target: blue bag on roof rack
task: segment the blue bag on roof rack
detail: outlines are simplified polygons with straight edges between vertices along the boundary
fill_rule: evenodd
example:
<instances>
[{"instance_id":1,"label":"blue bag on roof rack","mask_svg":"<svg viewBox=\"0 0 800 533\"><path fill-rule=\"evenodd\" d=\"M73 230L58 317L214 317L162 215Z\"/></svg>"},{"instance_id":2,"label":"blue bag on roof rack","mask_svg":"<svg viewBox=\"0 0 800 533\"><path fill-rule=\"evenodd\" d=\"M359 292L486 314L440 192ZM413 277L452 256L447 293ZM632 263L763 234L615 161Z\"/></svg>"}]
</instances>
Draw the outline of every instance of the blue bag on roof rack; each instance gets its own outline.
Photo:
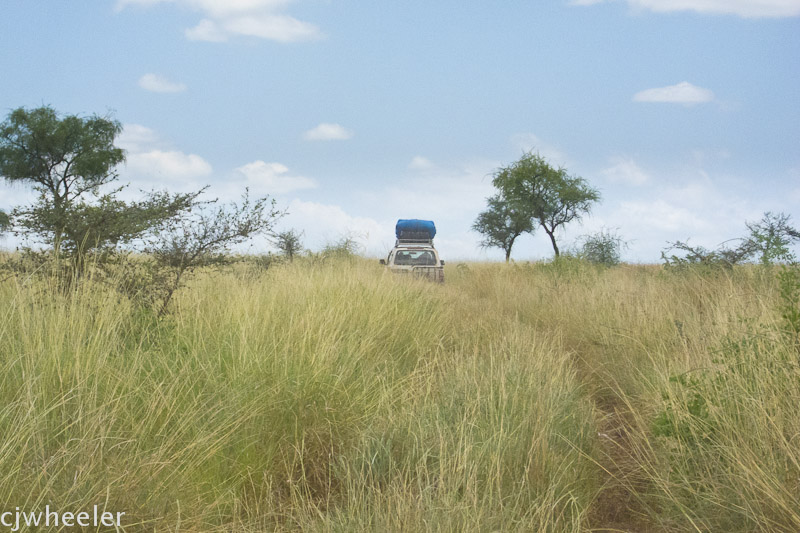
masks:
<instances>
[{"instance_id":1,"label":"blue bag on roof rack","mask_svg":"<svg viewBox=\"0 0 800 533\"><path fill-rule=\"evenodd\" d=\"M433 221L413 219L399 219L396 225L396 235L397 239L408 240L432 240L437 232Z\"/></svg>"}]
</instances>

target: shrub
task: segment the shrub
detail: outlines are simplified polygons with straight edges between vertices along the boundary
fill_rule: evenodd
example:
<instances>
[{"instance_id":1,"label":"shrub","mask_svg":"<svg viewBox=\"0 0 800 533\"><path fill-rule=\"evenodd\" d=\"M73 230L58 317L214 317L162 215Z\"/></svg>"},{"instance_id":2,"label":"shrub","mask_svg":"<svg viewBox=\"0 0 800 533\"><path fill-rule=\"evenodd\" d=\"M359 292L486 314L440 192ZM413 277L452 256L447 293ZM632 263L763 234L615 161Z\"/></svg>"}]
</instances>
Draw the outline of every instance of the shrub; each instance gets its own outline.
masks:
<instances>
[{"instance_id":1,"label":"shrub","mask_svg":"<svg viewBox=\"0 0 800 533\"><path fill-rule=\"evenodd\" d=\"M583 237L583 242L578 255L582 258L590 262L607 266L614 266L620 263L622 250L627 248L627 242L613 230L604 229L600 231Z\"/></svg>"}]
</instances>

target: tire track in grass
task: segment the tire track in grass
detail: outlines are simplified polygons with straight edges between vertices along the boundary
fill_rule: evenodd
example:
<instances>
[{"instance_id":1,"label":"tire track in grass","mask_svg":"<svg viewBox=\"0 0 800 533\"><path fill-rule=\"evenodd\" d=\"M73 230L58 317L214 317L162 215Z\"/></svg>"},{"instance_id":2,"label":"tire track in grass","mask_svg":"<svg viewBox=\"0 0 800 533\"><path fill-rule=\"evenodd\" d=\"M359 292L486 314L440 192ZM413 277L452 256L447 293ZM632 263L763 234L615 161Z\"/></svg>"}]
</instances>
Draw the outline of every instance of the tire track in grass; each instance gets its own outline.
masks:
<instances>
[{"instance_id":1,"label":"tire track in grass","mask_svg":"<svg viewBox=\"0 0 800 533\"><path fill-rule=\"evenodd\" d=\"M591 349L579 342L573 350L578 377L585 385L589 397L596 406L599 454L594 459L601 471L601 488L588 513L588 531L598 532L653 533L664 530L653 524L645 499L649 486L649 480L636 456L633 415L632 408L618 392L619 388L609 370L597 365L595 361L602 361L603 353L598 353L594 363L583 354L591 353Z\"/></svg>"},{"instance_id":2,"label":"tire track in grass","mask_svg":"<svg viewBox=\"0 0 800 533\"><path fill-rule=\"evenodd\" d=\"M606 397L592 398L600 415L598 422L598 435L600 454L598 462L603 474L603 485L589 512L589 531L623 531L627 533L648 533L658 531L651 522L642 499L642 493L646 491L648 482L635 459L631 437L630 423L626 414L627 409L621 401Z\"/></svg>"}]
</instances>

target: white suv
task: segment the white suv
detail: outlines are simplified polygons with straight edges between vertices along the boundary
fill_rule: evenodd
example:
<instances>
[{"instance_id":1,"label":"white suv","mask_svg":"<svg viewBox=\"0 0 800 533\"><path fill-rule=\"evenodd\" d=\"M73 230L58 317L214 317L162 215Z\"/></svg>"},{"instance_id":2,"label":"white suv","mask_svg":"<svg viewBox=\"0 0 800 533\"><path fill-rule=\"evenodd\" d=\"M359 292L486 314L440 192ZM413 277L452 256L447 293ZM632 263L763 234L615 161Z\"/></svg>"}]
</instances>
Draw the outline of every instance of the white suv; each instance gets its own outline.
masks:
<instances>
[{"instance_id":1,"label":"white suv","mask_svg":"<svg viewBox=\"0 0 800 533\"><path fill-rule=\"evenodd\" d=\"M386 260L381 259L380 263L386 265L389 270L395 273L427 278L433 281L444 282L444 260L440 259L437 251L430 242L411 242L403 240L398 240L395 246L390 252Z\"/></svg>"}]
</instances>

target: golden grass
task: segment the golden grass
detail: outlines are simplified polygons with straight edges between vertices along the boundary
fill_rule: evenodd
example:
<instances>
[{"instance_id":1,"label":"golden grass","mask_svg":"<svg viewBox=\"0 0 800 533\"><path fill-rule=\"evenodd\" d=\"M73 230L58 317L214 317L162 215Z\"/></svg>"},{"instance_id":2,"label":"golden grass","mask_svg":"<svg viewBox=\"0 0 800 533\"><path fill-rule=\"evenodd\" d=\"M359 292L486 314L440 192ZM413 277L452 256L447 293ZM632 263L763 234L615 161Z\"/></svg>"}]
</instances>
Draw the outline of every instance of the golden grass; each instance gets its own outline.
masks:
<instances>
[{"instance_id":1,"label":"golden grass","mask_svg":"<svg viewBox=\"0 0 800 533\"><path fill-rule=\"evenodd\" d=\"M800 531L800 378L797 351L781 336L773 278L754 268L719 275L669 274L656 267L592 268L582 264L448 267L445 286L395 278L370 262L341 262L324 265L297 263L260 272L247 268L202 273L178 296L172 314L161 320L118 297L112 289L87 284L65 297L38 281L0 283L0 430L0 500L3 510L57 508L68 511L98 505L126 513L126 530L191 531L578 531L621 526L656 531ZM628 512L612 514L613 494L624 495Z\"/></svg>"}]
</instances>

